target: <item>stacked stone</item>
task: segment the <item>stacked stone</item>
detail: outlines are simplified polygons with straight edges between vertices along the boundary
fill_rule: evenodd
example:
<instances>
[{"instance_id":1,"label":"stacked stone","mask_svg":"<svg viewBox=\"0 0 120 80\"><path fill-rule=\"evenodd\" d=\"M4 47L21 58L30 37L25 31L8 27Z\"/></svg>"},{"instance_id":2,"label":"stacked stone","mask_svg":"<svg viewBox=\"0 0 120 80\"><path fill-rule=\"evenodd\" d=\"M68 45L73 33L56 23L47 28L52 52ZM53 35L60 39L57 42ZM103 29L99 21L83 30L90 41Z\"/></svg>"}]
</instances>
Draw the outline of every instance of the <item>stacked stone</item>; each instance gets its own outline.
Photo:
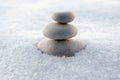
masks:
<instances>
[{"instance_id":1,"label":"stacked stone","mask_svg":"<svg viewBox=\"0 0 120 80\"><path fill-rule=\"evenodd\" d=\"M72 26L74 25L68 24L68 23L72 21L74 18L74 17L73 13L69 12L60 12L62 13L57 13L53 14L52 19L53 17L53 21L54 20L58 23L52 23L47 25L43 32L44 35L48 38L55 40L66 40L73 37L77 34L77 30L76 27Z\"/></svg>"},{"instance_id":2,"label":"stacked stone","mask_svg":"<svg viewBox=\"0 0 120 80\"><path fill-rule=\"evenodd\" d=\"M69 12L57 12L59 13L54 13L52 17L53 20L57 22L55 22L51 23L46 26L43 32L44 36L47 36L45 37L50 38L45 40L44 40L38 43L38 48L44 53L46 53L50 55L58 56L63 57L61 56L71 57L69 56L74 56L74 54L84 48L85 48L85 45L80 42L78 41L80 40L69 39L71 38L75 36L76 36L76 35L78 32L76 27L75 27L71 24L69 24L70 22L74 20L75 17L74 17L73 13Z\"/></svg>"}]
</instances>

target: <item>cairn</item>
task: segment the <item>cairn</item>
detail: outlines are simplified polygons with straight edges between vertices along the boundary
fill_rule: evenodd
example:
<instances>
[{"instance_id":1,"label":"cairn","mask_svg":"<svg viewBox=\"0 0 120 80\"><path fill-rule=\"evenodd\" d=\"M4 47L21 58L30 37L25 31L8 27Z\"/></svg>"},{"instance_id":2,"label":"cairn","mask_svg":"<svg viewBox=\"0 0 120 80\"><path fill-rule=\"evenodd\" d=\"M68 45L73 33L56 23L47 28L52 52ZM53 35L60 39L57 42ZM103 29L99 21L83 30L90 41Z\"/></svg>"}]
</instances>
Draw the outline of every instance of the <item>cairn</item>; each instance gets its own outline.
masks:
<instances>
[{"instance_id":1,"label":"cairn","mask_svg":"<svg viewBox=\"0 0 120 80\"><path fill-rule=\"evenodd\" d=\"M50 55L62 57L63 56L67 57L74 56L76 52L79 52L80 50L85 48L85 45L81 42L79 41L81 40L74 39L70 39L77 35L78 32L76 27L73 26L75 25L69 24L69 23L74 20L75 17L73 13L69 12L57 12L59 13L54 13L52 17L53 20L57 22L55 22L51 23L46 26L43 32L44 36L48 38L50 39L48 39L42 40L42 41L37 44L39 45L37 45L39 49L40 49L42 53L46 53Z\"/></svg>"}]
</instances>

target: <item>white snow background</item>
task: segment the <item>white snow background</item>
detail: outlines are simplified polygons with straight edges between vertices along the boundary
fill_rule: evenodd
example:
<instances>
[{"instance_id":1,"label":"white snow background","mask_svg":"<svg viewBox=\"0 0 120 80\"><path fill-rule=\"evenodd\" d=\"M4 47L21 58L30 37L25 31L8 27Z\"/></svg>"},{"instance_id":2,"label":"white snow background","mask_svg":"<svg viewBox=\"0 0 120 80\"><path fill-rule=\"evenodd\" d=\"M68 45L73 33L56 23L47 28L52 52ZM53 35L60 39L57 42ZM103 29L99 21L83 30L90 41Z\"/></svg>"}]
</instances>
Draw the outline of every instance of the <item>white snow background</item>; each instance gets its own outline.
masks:
<instances>
[{"instance_id":1,"label":"white snow background","mask_svg":"<svg viewBox=\"0 0 120 80\"><path fill-rule=\"evenodd\" d=\"M0 80L120 80L120 0L0 0ZM49 56L45 54L41 54L39 50L37 50L36 44L40 41L45 38L42 34L42 32L41 32L45 25L50 24L48 23L54 22L51 18L52 13L57 12L58 11L72 11L76 15L76 19L70 24L74 24L78 29L80 33L74 38L79 38L84 41L85 41L87 45L86 49L78 53L73 57L66 58L62 57Z\"/></svg>"}]
</instances>

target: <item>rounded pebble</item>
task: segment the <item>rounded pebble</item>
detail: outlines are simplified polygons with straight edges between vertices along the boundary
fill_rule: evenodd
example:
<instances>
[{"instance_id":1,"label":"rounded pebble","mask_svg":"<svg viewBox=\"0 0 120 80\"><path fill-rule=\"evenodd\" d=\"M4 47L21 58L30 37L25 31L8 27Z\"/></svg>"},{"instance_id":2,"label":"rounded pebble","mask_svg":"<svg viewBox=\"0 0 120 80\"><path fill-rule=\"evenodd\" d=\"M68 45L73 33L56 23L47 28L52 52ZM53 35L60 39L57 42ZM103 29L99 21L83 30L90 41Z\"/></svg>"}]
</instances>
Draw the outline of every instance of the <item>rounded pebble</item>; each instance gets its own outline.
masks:
<instances>
[{"instance_id":1,"label":"rounded pebble","mask_svg":"<svg viewBox=\"0 0 120 80\"><path fill-rule=\"evenodd\" d=\"M75 17L73 13L71 12L57 12L55 13L54 13L52 17L53 19L54 20L59 23L68 23L74 20Z\"/></svg>"},{"instance_id":2,"label":"rounded pebble","mask_svg":"<svg viewBox=\"0 0 120 80\"><path fill-rule=\"evenodd\" d=\"M46 36L48 38L57 40L61 40L68 39L74 37L77 33L78 32L76 28L77 27L72 26L74 25L68 24L63 24L55 23L52 23L48 24L45 28L43 32L44 36Z\"/></svg>"},{"instance_id":3,"label":"rounded pebble","mask_svg":"<svg viewBox=\"0 0 120 80\"><path fill-rule=\"evenodd\" d=\"M37 44L38 48L39 49L40 49L42 53L46 53L46 54L60 57L64 57L62 56L69 57L74 56L76 52L78 52L86 47L86 45L83 41L82 43L81 40L70 39L68 40L63 41L59 41L44 39L46 40L43 40Z\"/></svg>"}]
</instances>

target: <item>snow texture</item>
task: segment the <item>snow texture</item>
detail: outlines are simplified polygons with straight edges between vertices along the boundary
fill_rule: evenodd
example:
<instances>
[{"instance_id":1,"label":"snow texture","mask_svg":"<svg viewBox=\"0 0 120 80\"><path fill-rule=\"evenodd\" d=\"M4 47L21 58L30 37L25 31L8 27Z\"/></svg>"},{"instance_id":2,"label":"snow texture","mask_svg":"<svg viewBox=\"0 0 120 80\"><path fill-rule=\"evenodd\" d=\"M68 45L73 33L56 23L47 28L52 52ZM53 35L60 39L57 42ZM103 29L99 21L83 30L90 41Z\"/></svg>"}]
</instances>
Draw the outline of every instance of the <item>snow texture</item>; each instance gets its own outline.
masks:
<instances>
[{"instance_id":1,"label":"snow texture","mask_svg":"<svg viewBox=\"0 0 120 80\"><path fill-rule=\"evenodd\" d=\"M120 0L0 0L0 80L120 80ZM70 24L74 24L78 29L80 33L74 38L79 38L84 41L85 41L87 45L86 49L78 53L76 53L75 57L66 58L62 57L63 58L53 56L49 56L45 54L41 54L41 52L37 49L36 44L40 41L45 38L42 34L41 32L45 25L49 23L55 21L52 21L51 16L54 12L58 12L56 11L71 11L75 13L76 17L76 19Z\"/></svg>"}]
</instances>

